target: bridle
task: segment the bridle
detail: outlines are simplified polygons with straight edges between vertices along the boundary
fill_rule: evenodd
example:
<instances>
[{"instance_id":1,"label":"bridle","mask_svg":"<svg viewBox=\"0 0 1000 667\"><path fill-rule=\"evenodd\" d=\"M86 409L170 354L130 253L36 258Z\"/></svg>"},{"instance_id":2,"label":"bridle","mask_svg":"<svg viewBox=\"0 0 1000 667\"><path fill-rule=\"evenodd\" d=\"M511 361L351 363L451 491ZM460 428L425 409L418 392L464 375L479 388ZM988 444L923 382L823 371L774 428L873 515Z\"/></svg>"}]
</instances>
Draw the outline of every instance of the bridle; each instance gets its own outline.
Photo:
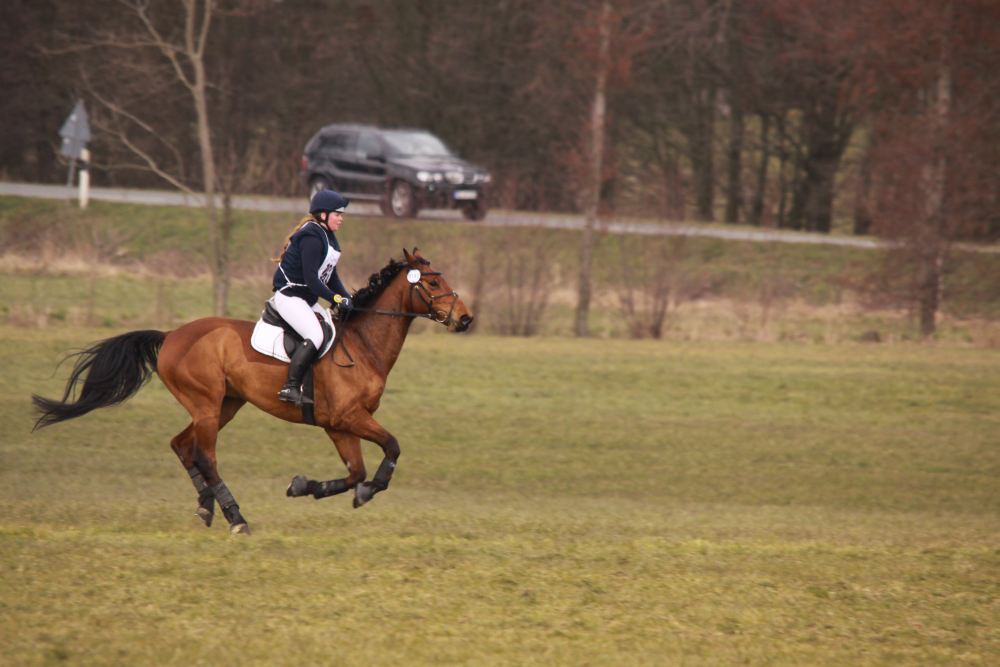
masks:
<instances>
[{"instance_id":1,"label":"bridle","mask_svg":"<svg viewBox=\"0 0 1000 667\"><path fill-rule=\"evenodd\" d=\"M409 310L405 311L397 311L369 308L354 307L350 312L362 312L388 316L415 318L419 317L429 319L447 326L452 324L452 317L456 303L460 300L457 292L453 290L447 293L432 295L423 283L424 276L441 276L440 272L419 271L420 277L416 282L411 282L408 296ZM436 300L453 296L452 304L446 314L443 310L436 310L434 306ZM421 313L413 311L413 304L414 294L417 294L427 307L428 313ZM353 357L348 350L345 341L340 343L350 363L344 364L334 361L338 367L349 368L355 365Z\"/></svg>"},{"instance_id":2,"label":"bridle","mask_svg":"<svg viewBox=\"0 0 1000 667\"><path fill-rule=\"evenodd\" d=\"M409 311L396 311L368 308L353 307L351 312L366 312L380 315L415 318L420 317L448 326L454 322L452 318L455 306L459 300L459 295L455 290L437 295L431 294L423 282L424 276L440 276L442 272L420 271L420 280L410 284L408 297ZM415 312L413 308L414 294L418 295L429 310L425 313ZM447 312L435 308L436 300L453 297L450 307Z\"/></svg>"}]
</instances>

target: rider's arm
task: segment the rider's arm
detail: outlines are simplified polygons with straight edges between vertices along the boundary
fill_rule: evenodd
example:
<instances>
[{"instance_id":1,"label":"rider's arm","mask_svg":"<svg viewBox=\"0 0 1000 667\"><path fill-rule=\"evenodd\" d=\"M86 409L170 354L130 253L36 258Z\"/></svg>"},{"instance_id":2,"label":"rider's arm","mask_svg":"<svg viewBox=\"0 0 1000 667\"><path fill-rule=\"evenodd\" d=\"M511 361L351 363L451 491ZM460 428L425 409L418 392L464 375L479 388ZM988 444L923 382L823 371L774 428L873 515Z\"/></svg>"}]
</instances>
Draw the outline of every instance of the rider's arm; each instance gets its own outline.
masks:
<instances>
[{"instance_id":1,"label":"rider's arm","mask_svg":"<svg viewBox=\"0 0 1000 667\"><path fill-rule=\"evenodd\" d=\"M307 235L302 237L300 247L304 277L305 281L311 292L319 297L326 299L332 302L334 293L319 277L319 269L325 257L326 249L322 240L314 236Z\"/></svg>"},{"instance_id":2,"label":"rider's arm","mask_svg":"<svg viewBox=\"0 0 1000 667\"><path fill-rule=\"evenodd\" d=\"M335 266L333 272L327 284L334 293L348 299L350 296L339 275Z\"/></svg>"}]
</instances>

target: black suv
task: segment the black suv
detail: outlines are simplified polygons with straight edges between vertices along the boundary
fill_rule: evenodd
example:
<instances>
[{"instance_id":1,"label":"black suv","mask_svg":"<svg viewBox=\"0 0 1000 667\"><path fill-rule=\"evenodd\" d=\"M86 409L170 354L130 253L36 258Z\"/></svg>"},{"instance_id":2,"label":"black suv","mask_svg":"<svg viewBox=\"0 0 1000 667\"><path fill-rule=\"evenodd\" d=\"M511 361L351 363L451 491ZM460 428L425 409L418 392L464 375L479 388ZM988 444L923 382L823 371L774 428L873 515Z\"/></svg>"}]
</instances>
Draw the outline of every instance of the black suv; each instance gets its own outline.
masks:
<instances>
[{"instance_id":1,"label":"black suv","mask_svg":"<svg viewBox=\"0 0 1000 667\"><path fill-rule=\"evenodd\" d=\"M412 129L386 129L363 125L333 124L322 128L307 142L302 159L303 176L312 193L324 188L332 188L352 199L379 202L384 214L399 217L415 217L421 208L458 208L470 220L484 219L487 209L487 192L491 177L487 171L455 156L441 140L427 131Z\"/></svg>"}]
</instances>

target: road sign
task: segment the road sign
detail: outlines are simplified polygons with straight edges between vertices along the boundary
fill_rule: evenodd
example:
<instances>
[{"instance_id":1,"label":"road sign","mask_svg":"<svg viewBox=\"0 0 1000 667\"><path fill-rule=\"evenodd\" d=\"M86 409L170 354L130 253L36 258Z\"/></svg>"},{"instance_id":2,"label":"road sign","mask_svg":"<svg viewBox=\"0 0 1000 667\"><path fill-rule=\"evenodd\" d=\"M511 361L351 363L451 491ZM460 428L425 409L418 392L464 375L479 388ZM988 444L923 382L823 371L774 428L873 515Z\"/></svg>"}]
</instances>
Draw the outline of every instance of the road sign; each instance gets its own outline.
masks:
<instances>
[{"instance_id":1,"label":"road sign","mask_svg":"<svg viewBox=\"0 0 1000 667\"><path fill-rule=\"evenodd\" d=\"M62 137L61 154L70 158L79 158L81 152L91 137L88 118L83 102L79 100L71 113L64 123L58 134Z\"/></svg>"}]
</instances>

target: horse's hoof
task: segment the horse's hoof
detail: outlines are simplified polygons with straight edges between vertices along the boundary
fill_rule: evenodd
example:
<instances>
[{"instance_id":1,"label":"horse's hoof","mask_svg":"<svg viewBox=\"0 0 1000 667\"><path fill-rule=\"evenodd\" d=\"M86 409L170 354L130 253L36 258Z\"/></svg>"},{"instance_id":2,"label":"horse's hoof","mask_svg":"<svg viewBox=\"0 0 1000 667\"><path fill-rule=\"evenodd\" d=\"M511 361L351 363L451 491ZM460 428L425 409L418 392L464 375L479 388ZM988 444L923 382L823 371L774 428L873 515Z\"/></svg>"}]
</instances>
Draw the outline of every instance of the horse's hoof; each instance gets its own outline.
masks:
<instances>
[{"instance_id":1,"label":"horse's hoof","mask_svg":"<svg viewBox=\"0 0 1000 667\"><path fill-rule=\"evenodd\" d=\"M357 508L370 501L374 494L374 491L370 485L366 483L356 485L355 490L355 496L353 500L353 507Z\"/></svg>"},{"instance_id":2,"label":"horse's hoof","mask_svg":"<svg viewBox=\"0 0 1000 667\"><path fill-rule=\"evenodd\" d=\"M230 526L230 531L231 535L250 535L251 531L247 523L242 523Z\"/></svg>"},{"instance_id":3,"label":"horse's hoof","mask_svg":"<svg viewBox=\"0 0 1000 667\"><path fill-rule=\"evenodd\" d=\"M196 512L196 516L203 522L206 527L211 527L214 517L214 513L211 511L203 507L199 507Z\"/></svg>"},{"instance_id":4,"label":"horse's hoof","mask_svg":"<svg viewBox=\"0 0 1000 667\"><path fill-rule=\"evenodd\" d=\"M299 475L300 476L295 476L289 485L286 490L286 496L291 497L299 497L307 495L308 481L306 477Z\"/></svg>"}]
</instances>

